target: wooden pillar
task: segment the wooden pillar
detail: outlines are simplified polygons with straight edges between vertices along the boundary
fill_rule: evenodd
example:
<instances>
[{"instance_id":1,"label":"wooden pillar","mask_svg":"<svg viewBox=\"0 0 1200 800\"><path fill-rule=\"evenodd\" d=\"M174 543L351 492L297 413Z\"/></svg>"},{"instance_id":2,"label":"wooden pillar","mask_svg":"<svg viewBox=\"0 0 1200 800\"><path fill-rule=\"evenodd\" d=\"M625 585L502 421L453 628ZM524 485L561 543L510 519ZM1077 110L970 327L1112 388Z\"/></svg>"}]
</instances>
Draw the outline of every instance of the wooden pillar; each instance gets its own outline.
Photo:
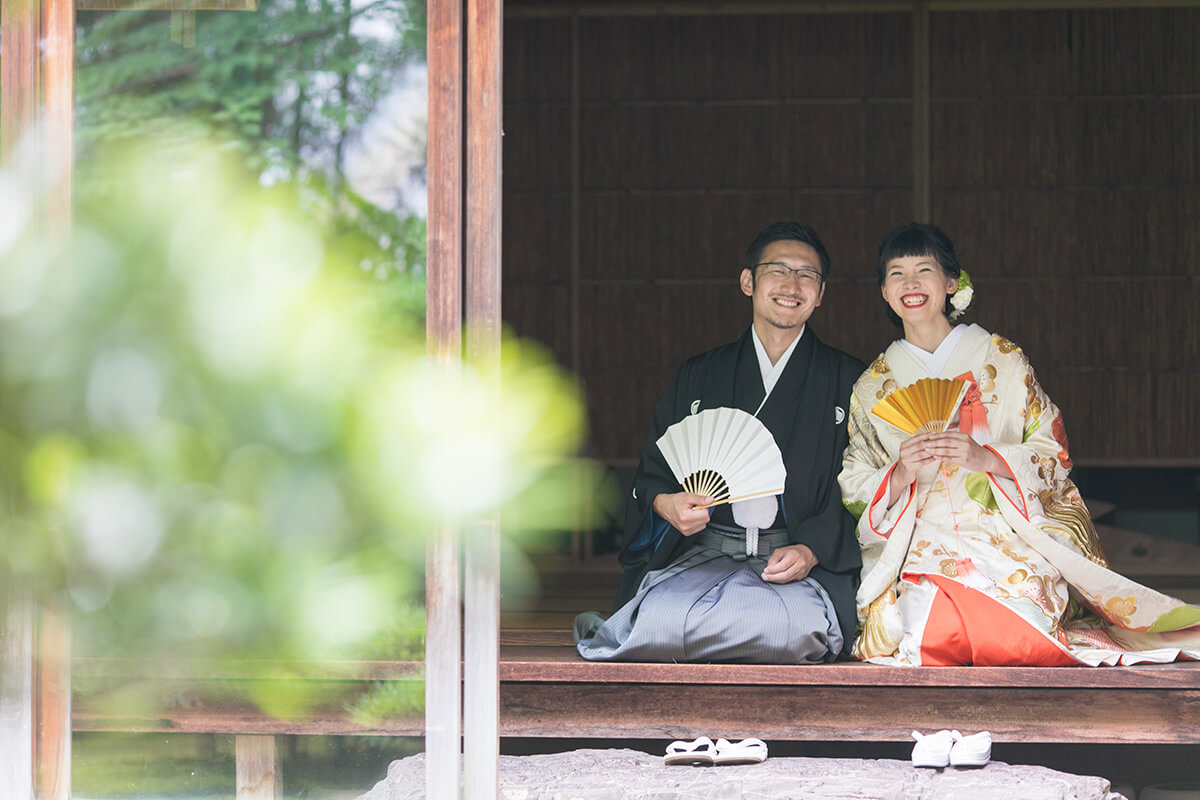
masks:
<instances>
[{"instance_id":1,"label":"wooden pillar","mask_svg":"<svg viewBox=\"0 0 1200 800\"><path fill-rule=\"evenodd\" d=\"M45 144L44 155L47 180L47 195L45 201L47 232L56 238L70 227L73 182L74 98L76 0L42 0L41 26L40 75L42 106L41 120L44 127Z\"/></svg>"},{"instance_id":2,"label":"wooden pillar","mask_svg":"<svg viewBox=\"0 0 1200 800\"><path fill-rule=\"evenodd\" d=\"M34 619L32 603L28 591L9 585L4 587L3 606L0 610L0 703L0 796L8 800L29 800L33 797L34 681ZM33 0L3 0L0 4L0 167L11 167L24 137L37 121L37 73L38 3Z\"/></svg>"},{"instance_id":3,"label":"wooden pillar","mask_svg":"<svg viewBox=\"0 0 1200 800\"><path fill-rule=\"evenodd\" d=\"M37 123L38 56L37 51L37 40L39 36L39 0L4 0L0 5L0 163L8 163L14 156L24 133Z\"/></svg>"},{"instance_id":4,"label":"wooden pillar","mask_svg":"<svg viewBox=\"0 0 1200 800\"><path fill-rule=\"evenodd\" d=\"M40 122L43 141L40 153L45 195L43 199L42 230L53 241L62 242L69 233L72 221L75 42L75 0L41 0L39 67ZM36 800L68 800L71 794L71 722L70 625L67 611L51 604L39 607L36 633L34 773L34 789Z\"/></svg>"},{"instance_id":5,"label":"wooden pillar","mask_svg":"<svg viewBox=\"0 0 1200 800\"><path fill-rule=\"evenodd\" d=\"M39 610L36 633L36 658L34 676L34 789L36 800L69 800L71 792L71 712L70 637L68 616L59 609L43 605Z\"/></svg>"},{"instance_id":6,"label":"wooden pillar","mask_svg":"<svg viewBox=\"0 0 1200 800\"><path fill-rule=\"evenodd\" d=\"M927 0L915 0L912 19L913 31L913 100L912 104L913 156L913 187L914 219L919 222L927 223L932 221L931 196L931 87L930 64L930 14Z\"/></svg>"},{"instance_id":7,"label":"wooden pillar","mask_svg":"<svg viewBox=\"0 0 1200 800\"><path fill-rule=\"evenodd\" d=\"M427 45L429 98L428 103L427 327L427 352L434 359L454 369L461 359L462 291L462 173L463 29L462 0L428 0ZM456 800L460 795L460 774L462 691L461 675L462 631L458 528L448 517L435 524L427 550L426 589L426 709L425 717L426 797Z\"/></svg>"},{"instance_id":8,"label":"wooden pillar","mask_svg":"<svg viewBox=\"0 0 1200 800\"><path fill-rule=\"evenodd\" d=\"M70 229L73 154L75 35L75 0L4 0L0 5L0 166L12 166L19 159L21 174L37 183L39 205L33 223L38 231L59 243ZM0 666L0 797L13 800L66 800L70 795L71 722L70 683L70 640L68 620L62 610L38 605L40 587L8 587L0 639L4 662Z\"/></svg>"},{"instance_id":9,"label":"wooden pillar","mask_svg":"<svg viewBox=\"0 0 1200 800\"><path fill-rule=\"evenodd\" d=\"M467 0L467 127L466 185L467 189L465 319L468 359L490 373L489 390L499 392L498 364L501 332L501 244L502 56L503 0ZM498 796L499 718L498 676L500 605L500 531L497 517L475 520L465 541L464 781L466 800L491 800Z\"/></svg>"},{"instance_id":10,"label":"wooden pillar","mask_svg":"<svg viewBox=\"0 0 1200 800\"><path fill-rule=\"evenodd\" d=\"M27 596L22 593L10 590L5 593L4 627L0 640L0 796L8 800L32 800L33 731L33 653L34 643L32 606Z\"/></svg>"},{"instance_id":11,"label":"wooden pillar","mask_svg":"<svg viewBox=\"0 0 1200 800\"><path fill-rule=\"evenodd\" d=\"M236 774L236 800L279 800L282 796L282 780L275 737L267 735L236 735L235 740Z\"/></svg>"}]
</instances>

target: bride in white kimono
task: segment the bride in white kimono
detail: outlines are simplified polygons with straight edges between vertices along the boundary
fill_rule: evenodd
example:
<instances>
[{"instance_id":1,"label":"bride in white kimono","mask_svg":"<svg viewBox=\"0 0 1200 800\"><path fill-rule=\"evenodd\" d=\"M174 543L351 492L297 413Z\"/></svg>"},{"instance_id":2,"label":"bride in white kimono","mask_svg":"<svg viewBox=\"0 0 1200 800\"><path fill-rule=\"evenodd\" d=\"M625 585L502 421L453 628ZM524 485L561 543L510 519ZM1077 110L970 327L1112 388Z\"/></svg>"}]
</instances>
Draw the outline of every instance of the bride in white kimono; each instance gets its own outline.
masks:
<instances>
[{"instance_id":1,"label":"bride in white kimono","mask_svg":"<svg viewBox=\"0 0 1200 800\"><path fill-rule=\"evenodd\" d=\"M856 600L859 629L853 655L877 663L907 665L1095 665L1200 658L1200 611L1109 571L1087 511L1068 475L1071 465L1062 415L1040 386L1019 346L976 325L951 325L970 301L973 290L948 238L934 226L912 224L891 232L881 247L878 278L890 318L905 331L857 380L850 403L849 442L839 479L844 503L858 519L857 531L863 559L862 580ZM967 393L946 431L911 436L870 413L877 402L895 390L928 377L967 380Z\"/></svg>"}]
</instances>

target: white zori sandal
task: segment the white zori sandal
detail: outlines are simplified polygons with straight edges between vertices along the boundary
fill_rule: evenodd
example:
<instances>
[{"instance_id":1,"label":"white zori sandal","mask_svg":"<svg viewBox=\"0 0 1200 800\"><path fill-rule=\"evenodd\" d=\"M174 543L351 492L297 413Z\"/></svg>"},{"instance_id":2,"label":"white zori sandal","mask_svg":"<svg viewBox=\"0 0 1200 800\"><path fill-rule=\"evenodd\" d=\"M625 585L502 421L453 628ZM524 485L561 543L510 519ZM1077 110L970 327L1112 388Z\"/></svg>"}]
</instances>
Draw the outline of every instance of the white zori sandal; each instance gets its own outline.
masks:
<instances>
[{"instance_id":1,"label":"white zori sandal","mask_svg":"<svg viewBox=\"0 0 1200 800\"><path fill-rule=\"evenodd\" d=\"M932 734L924 735L914 730L912 735L917 741L912 753L912 764L917 767L943 768L948 766L963 767L982 767L990 762L992 740L989 731L983 731L966 737L957 730L942 730Z\"/></svg>"},{"instance_id":2,"label":"white zori sandal","mask_svg":"<svg viewBox=\"0 0 1200 800\"><path fill-rule=\"evenodd\" d=\"M987 730L968 736L958 736L949 754L949 762L951 766L960 767L982 767L989 763L990 759L992 742L991 735Z\"/></svg>"},{"instance_id":3,"label":"white zori sandal","mask_svg":"<svg viewBox=\"0 0 1200 800\"><path fill-rule=\"evenodd\" d=\"M664 765L713 765L716 751L714 744L708 736L702 736L692 741L675 741L668 745L664 758Z\"/></svg>"},{"instance_id":4,"label":"white zori sandal","mask_svg":"<svg viewBox=\"0 0 1200 800\"><path fill-rule=\"evenodd\" d=\"M941 730L936 733L925 735L913 730L912 735L916 742L912 752L911 758L913 767L942 768L949 766L951 750L955 743L961 736L958 731Z\"/></svg>"},{"instance_id":5,"label":"white zori sandal","mask_svg":"<svg viewBox=\"0 0 1200 800\"><path fill-rule=\"evenodd\" d=\"M762 740L755 738L749 738L736 742L731 742L723 738L716 741L716 753L713 760L713 764L720 765L749 764L762 763L767 757L767 746Z\"/></svg>"}]
</instances>

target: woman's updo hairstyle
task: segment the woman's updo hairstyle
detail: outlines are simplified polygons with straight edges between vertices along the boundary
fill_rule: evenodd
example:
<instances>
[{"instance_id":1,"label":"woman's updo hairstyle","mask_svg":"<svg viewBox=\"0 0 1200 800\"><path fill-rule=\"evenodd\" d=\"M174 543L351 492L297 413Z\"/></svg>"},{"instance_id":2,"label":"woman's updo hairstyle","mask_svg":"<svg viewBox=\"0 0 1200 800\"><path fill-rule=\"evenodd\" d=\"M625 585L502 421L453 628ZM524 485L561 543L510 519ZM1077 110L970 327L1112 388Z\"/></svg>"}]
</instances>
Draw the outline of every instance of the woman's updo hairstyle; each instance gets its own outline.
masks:
<instances>
[{"instance_id":1,"label":"woman's updo hairstyle","mask_svg":"<svg viewBox=\"0 0 1200 800\"><path fill-rule=\"evenodd\" d=\"M921 256L933 258L948 277L958 279L962 269L954 250L953 242L937 226L913 222L895 229L886 236L880 247L877 268L878 283L881 288L885 282L887 265L894 259L912 256ZM892 309L885 304L887 316L896 327L902 327L902 321ZM953 309L948 294L943 312L948 317Z\"/></svg>"}]
</instances>

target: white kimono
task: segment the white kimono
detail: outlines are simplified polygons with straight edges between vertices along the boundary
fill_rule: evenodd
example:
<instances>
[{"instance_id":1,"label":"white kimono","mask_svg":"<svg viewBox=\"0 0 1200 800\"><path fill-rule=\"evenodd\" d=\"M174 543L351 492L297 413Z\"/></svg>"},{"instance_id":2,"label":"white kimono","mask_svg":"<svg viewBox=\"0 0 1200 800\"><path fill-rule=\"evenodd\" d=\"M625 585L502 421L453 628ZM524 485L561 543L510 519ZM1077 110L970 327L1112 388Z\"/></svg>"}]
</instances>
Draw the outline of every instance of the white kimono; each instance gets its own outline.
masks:
<instances>
[{"instance_id":1,"label":"white kimono","mask_svg":"<svg viewBox=\"0 0 1200 800\"><path fill-rule=\"evenodd\" d=\"M1042 390L1026 357L1014 343L974 325L956 330L945 351L925 359L902 340L894 343L857 380L850 405L849 440L839 480L845 504L858 519L857 532L863 559L862 581L856 600L859 630L853 655L877 663L910 665L963 663L1095 665L1200 658L1200 609L1153 591L1108 570L1086 508L1068 475L1071 465L1061 413ZM907 434L870 413L877 402L895 390L927 377L968 379L973 385L952 423L978 421L969 433L1003 459L1009 474L971 473L953 464L929 464L920 471L914 484L898 498L889 498L889 478Z\"/></svg>"}]
</instances>

